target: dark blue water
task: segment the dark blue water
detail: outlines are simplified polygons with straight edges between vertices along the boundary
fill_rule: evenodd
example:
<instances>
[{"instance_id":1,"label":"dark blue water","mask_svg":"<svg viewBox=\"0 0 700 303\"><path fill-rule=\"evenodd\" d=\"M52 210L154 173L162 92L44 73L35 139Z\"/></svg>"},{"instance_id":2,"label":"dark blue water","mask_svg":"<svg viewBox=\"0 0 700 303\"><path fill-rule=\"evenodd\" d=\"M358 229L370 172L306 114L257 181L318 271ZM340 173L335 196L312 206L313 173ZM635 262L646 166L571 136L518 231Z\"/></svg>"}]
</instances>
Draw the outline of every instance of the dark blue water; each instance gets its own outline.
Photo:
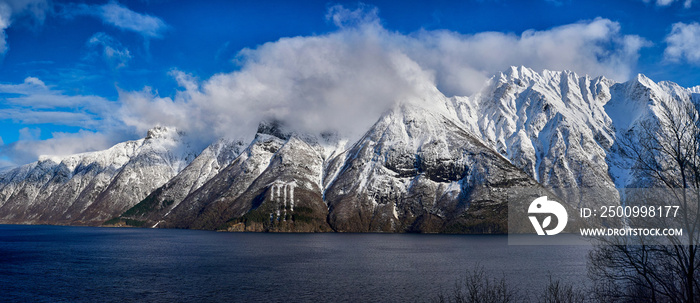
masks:
<instances>
[{"instance_id":1,"label":"dark blue water","mask_svg":"<svg viewBox=\"0 0 700 303\"><path fill-rule=\"evenodd\" d=\"M33 226L0 225L0 301L81 302L249 302L254 301L277 302L319 301L326 302L350 301L357 302L419 302L432 300L438 293L452 290L456 280L463 277L466 270L478 264L498 278L505 276L509 284L525 290L538 292L548 284L550 275L555 279L578 283L585 281L587 247L583 246L507 246L507 236L429 235L401 234L308 234L228 233L184 230L93 228L85 227Z\"/></svg>"}]
</instances>

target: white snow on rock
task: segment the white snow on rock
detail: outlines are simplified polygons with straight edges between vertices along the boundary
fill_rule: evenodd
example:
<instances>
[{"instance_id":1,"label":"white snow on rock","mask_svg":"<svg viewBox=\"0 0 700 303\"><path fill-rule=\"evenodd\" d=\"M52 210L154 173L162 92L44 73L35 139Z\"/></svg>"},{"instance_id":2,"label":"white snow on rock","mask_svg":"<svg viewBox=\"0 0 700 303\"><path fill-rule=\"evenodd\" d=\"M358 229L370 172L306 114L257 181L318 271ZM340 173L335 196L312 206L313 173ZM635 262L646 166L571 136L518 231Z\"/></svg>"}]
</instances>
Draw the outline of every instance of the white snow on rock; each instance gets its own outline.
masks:
<instances>
[{"instance_id":1,"label":"white snow on rock","mask_svg":"<svg viewBox=\"0 0 700 303\"><path fill-rule=\"evenodd\" d=\"M104 151L91 152L61 157L42 156L40 161L13 169L0 175L0 217L7 222L18 223L66 223L78 220L87 224L91 221L105 219L115 211L124 210L136 204L152 191L172 178L194 159L196 152L185 140L182 133L173 128L157 127L149 131L146 138L138 140L120 143Z\"/></svg>"},{"instance_id":2,"label":"white snow on rock","mask_svg":"<svg viewBox=\"0 0 700 303\"><path fill-rule=\"evenodd\" d=\"M106 150L61 157L43 156L36 162L0 172L0 223L50 223L91 224L114 217L159 189L158 202L170 201L168 213L183 201L189 201L185 210L198 208L200 199L227 200L239 195L275 161L290 166L306 158L296 156L294 150L315 153L313 164L305 168L314 174L274 195L286 201L296 187L300 190L321 190L325 203L327 191L332 188L334 197L342 197L350 193L364 193L371 208L391 204L385 213L395 221L411 210L405 203L407 193L415 194L428 187L437 196L420 207L428 209L438 201L458 197L467 181L452 179L458 171L440 171L445 167L471 168L469 178L483 180L493 169L470 161L475 158L462 149L466 145L492 150L548 189L599 188L605 194L617 194L616 188L631 186L638 182L630 169L631 164L621 154L620 138L643 121L662 119L659 108L677 103L700 103L700 86L684 88L670 82L655 82L642 74L622 84L602 77L592 77L568 71L535 71L523 66L510 68L493 76L478 93L471 96L446 97L434 87L423 87L424 95L406 101L387 113L356 143L335 134L303 135L287 132L277 122L261 124L262 133L246 148L244 142L221 139L202 150L188 143L186 135L172 127L156 127L150 130L144 139L120 143ZM579 197L568 197L580 204L590 203ZM470 142L461 142L462 138L470 138Z\"/></svg>"}]
</instances>

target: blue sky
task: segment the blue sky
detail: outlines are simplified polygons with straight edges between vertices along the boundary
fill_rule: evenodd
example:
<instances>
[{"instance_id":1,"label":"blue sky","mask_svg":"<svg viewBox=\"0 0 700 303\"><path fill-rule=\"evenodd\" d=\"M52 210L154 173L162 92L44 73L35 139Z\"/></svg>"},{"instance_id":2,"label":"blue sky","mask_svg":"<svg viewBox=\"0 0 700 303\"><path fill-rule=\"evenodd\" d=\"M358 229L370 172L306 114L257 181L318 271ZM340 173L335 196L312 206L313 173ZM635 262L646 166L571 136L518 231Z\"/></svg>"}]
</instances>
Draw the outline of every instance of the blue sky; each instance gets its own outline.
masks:
<instances>
[{"instance_id":1,"label":"blue sky","mask_svg":"<svg viewBox=\"0 0 700 303\"><path fill-rule=\"evenodd\" d=\"M568 69L581 73L624 81L641 72L656 81L669 80L686 87L700 85L700 1L681 0L573 1L383 1L347 2L309 1L105 1L83 2L36 0L0 0L0 78L0 168L28 163L43 154L58 155L102 149L122 140L141 138L152 125L173 125L206 140L222 136L246 137L263 117L297 120L300 127L319 126L334 130L359 119L360 130L396 99L420 93L417 88L428 82L447 95L472 95L489 76L511 65L524 65L536 69ZM333 117L336 111L350 114Z\"/></svg>"}]
</instances>

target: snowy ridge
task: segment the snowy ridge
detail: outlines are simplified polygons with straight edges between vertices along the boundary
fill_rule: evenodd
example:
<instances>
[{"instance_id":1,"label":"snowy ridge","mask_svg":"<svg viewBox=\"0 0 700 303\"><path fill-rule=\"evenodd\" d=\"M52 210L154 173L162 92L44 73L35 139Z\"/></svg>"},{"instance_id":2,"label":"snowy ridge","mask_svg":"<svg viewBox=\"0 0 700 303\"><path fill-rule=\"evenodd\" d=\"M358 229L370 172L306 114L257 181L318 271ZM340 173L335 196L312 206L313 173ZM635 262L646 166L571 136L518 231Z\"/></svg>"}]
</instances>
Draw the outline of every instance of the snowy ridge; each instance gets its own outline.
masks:
<instances>
[{"instance_id":1,"label":"snowy ridge","mask_svg":"<svg viewBox=\"0 0 700 303\"><path fill-rule=\"evenodd\" d=\"M567 71L537 71L524 67L512 67L493 76L478 93L471 96L446 97L434 86L421 87L423 95L406 100L387 112L355 143L332 133L302 134L288 129L279 121L262 122L252 143L220 139L201 151L191 147L183 133L171 128L157 127L149 131L144 139L120 143L107 150L64 157L43 156L39 161L0 173L0 223L96 224L115 217L145 222L146 226L261 231L440 231L503 232L502 209L505 198L499 188L511 186L540 187L564 197L574 205L595 206L596 202L619 196L616 188L639 185L640 180L630 172L631 163L624 158L620 138L644 121L662 121L661 108L700 102L700 86L688 89L669 82L656 83L643 75L622 83ZM601 199L582 198L567 189L595 188Z\"/></svg>"},{"instance_id":2,"label":"snowy ridge","mask_svg":"<svg viewBox=\"0 0 700 303\"><path fill-rule=\"evenodd\" d=\"M697 88L687 89L670 82L655 83L644 75L639 75L626 83L617 83L603 77L580 76L570 71L557 72L544 70L541 74L523 66L513 67L492 77L480 92L471 97L455 97L450 100L456 117L484 142L542 184L556 192L558 188L599 188L611 195L616 195L615 187L627 187L636 181L630 179L629 164L620 157L620 150L616 143L620 136L643 121L658 119L660 103L679 102L698 102ZM568 197L580 204L585 202L579 197Z\"/></svg>"},{"instance_id":3,"label":"snowy ridge","mask_svg":"<svg viewBox=\"0 0 700 303\"><path fill-rule=\"evenodd\" d=\"M156 187L161 185L174 176L193 158L194 152L175 129L158 127L145 139L120 143L104 151L91 152L62 157L43 157L40 161L8 171L0 177L0 217L8 222L25 223L92 221L96 217L100 220L105 217L105 211L121 210L132 206Z\"/></svg>"},{"instance_id":4,"label":"snowy ridge","mask_svg":"<svg viewBox=\"0 0 700 303\"><path fill-rule=\"evenodd\" d=\"M601 77L593 78L578 75L570 71L554 72L546 70L541 74L524 67L512 67L505 72L495 75L479 93L469 99L473 103L469 106L477 112L478 121L464 121L465 124L478 127L475 131L481 135L482 140L521 169L544 185L550 188L566 188L589 187L609 188L614 192L614 184L607 173L606 151L614 141L613 122L603 108L610 98L609 87L613 82ZM571 197L574 201L579 198Z\"/></svg>"},{"instance_id":5,"label":"snowy ridge","mask_svg":"<svg viewBox=\"0 0 700 303\"><path fill-rule=\"evenodd\" d=\"M466 204L468 199L481 200L479 207L485 212L483 226L473 228L479 232L498 232L502 226L490 220L497 220L492 199L487 184L496 187L503 183L509 183L536 186L536 183L467 131L461 123L455 121L443 111L433 111L414 104L401 104L385 115L356 143L343 156L341 168L325 192L325 199L329 206L329 223L338 231L402 231L407 230L438 231L460 223L460 214L470 211Z\"/></svg>"},{"instance_id":6,"label":"snowy ridge","mask_svg":"<svg viewBox=\"0 0 700 303\"><path fill-rule=\"evenodd\" d=\"M130 212L127 217L131 219L142 220L153 220L151 226L156 227L189 195L193 193L231 164L241 152L243 148L243 143L239 140L230 140L222 138L213 143L206 148L186 167L166 183L155 190L137 205L134 207L141 210L138 212Z\"/></svg>"}]
</instances>

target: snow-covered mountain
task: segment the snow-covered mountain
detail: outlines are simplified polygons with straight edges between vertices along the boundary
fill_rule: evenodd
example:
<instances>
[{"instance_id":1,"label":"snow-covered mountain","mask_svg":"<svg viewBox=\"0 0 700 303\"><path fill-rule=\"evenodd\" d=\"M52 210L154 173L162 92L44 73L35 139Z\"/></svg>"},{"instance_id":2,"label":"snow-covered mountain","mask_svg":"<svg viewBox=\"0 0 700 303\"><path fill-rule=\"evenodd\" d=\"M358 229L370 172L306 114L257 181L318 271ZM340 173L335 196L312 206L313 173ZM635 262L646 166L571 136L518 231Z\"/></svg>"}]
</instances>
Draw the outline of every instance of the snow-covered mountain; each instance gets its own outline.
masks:
<instances>
[{"instance_id":1,"label":"snow-covered mountain","mask_svg":"<svg viewBox=\"0 0 700 303\"><path fill-rule=\"evenodd\" d=\"M421 231L434 232L458 230L469 232L505 232L507 214L505 205L506 197L498 190L510 186L527 187L538 187L537 182L471 134L459 123L440 113L416 105L404 104L385 114L352 148L336 159L343 162L340 170L329 183L325 192L325 199L329 206L329 223L338 231Z\"/></svg>"},{"instance_id":2,"label":"snow-covered mountain","mask_svg":"<svg viewBox=\"0 0 700 303\"><path fill-rule=\"evenodd\" d=\"M513 67L492 77L477 94L466 97L446 97L435 88L421 101L403 102L387 112L355 143L332 134L315 135L294 133L279 122L262 122L255 138L248 146L239 141L219 140L200 152L191 148L176 130L164 128L153 129L145 139L121 143L107 150L59 158L46 157L37 162L0 173L0 223L99 224L111 218L108 224L187 228L263 231L344 231L503 232L507 227L507 204L506 189L515 187L536 188L556 194L573 206L595 206L618 198L618 188L637 186L642 182L630 170L631 164L624 158L620 138L643 121L661 120L659 108L674 103L699 103L698 88L687 89L668 82L655 83L642 75L621 84L601 77L580 76L570 71L538 73L525 67Z\"/></svg>"},{"instance_id":3,"label":"snow-covered mountain","mask_svg":"<svg viewBox=\"0 0 700 303\"><path fill-rule=\"evenodd\" d=\"M314 137L297 135L286 131L277 123L262 123L254 140L237 158L202 186L189 194L180 202L166 202L173 207L161 207L161 210L150 210L142 211L144 205L137 206L135 210L122 215L120 219L140 221L152 226L186 228L211 229L220 228L235 218L230 228L244 230L262 230L331 231L326 221L328 210L322 199L322 182L325 159L335 154L337 149L342 146L342 142L335 142L334 136L325 136L319 140ZM167 183L141 204L161 205L166 199L164 193L169 190ZM262 225L263 221L274 224Z\"/></svg>"},{"instance_id":4,"label":"snow-covered mountain","mask_svg":"<svg viewBox=\"0 0 700 303\"><path fill-rule=\"evenodd\" d=\"M624 83L617 83L603 77L592 78L586 75L581 76L569 71L556 72L544 70L541 74L525 67L513 67L492 77L480 92L470 97L453 97L447 102L452 108L451 112L487 144L540 183L566 199L574 206L595 206L620 197L617 188L641 186L630 170L632 164L625 160L619 141L628 131L646 120L659 120L661 103L698 103L700 96L695 89L687 89L670 82L655 83L642 74ZM585 195L578 194L576 189L596 189L584 191Z\"/></svg>"},{"instance_id":5,"label":"snow-covered mountain","mask_svg":"<svg viewBox=\"0 0 700 303\"><path fill-rule=\"evenodd\" d=\"M137 218L144 223L146 218L150 218L156 222L153 226L157 225L161 218L168 216L172 210L178 206L186 197L194 192L215 176L223 169L227 167L240 153L244 146L242 142L223 139L219 139L205 149L186 167L166 183L152 192L137 205L126 213L129 217Z\"/></svg>"},{"instance_id":6,"label":"snow-covered mountain","mask_svg":"<svg viewBox=\"0 0 700 303\"><path fill-rule=\"evenodd\" d=\"M156 127L148 132L147 138L118 144L106 150L61 157L44 157L37 162L16 168L0 175L0 221L7 223L98 224L135 205L153 191L172 178L192 161L196 152L183 138L183 134L172 128Z\"/></svg>"},{"instance_id":7,"label":"snow-covered mountain","mask_svg":"<svg viewBox=\"0 0 700 303\"><path fill-rule=\"evenodd\" d=\"M477 130L482 139L517 166L544 185L555 190L561 196L568 196L571 188L596 188L609 191L608 195L616 194L615 185L608 172L607 153L615 141L614 122L603 106L611 99L610 89L615 83L602 77L592 79L586 75L581 77L571 72L555 72L545 71L540 75L529 68L513 68L497 75L491 79L484 89L470 99L477 112ZM597 200L579 197L567 197L571 203L589 204Z\"/></svg>"}]
</instances>

